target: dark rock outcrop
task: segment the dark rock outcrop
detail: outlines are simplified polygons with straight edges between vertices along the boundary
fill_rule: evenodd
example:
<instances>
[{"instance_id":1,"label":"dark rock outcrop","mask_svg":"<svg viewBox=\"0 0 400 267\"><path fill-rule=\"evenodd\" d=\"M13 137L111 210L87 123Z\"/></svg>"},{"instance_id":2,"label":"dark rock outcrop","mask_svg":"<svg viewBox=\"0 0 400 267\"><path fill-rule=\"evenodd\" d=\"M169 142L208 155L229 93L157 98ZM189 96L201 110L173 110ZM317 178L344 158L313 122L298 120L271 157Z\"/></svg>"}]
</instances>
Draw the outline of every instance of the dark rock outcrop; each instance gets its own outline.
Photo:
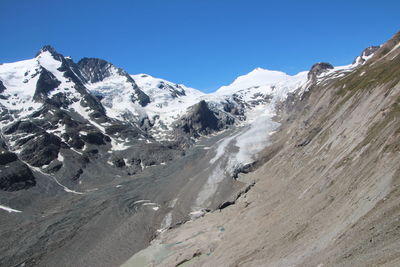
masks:
<instances>
[{"instance_id":1,"label":"dark rock outcrop","mask_svg":"<svg viewBox=\"0 0 400 267\"><path fill-rule=\"evenodd\" d=\"M78 67L82 73L84 78L86 79L86 82L94 83L99 82L112 75L111 71L113 66L112 64L104 60L96 58L82 58L77 64Z\"/></svg>"},{"instance_id":2,"label":"dark rock outcrop","mask_svg":"<svg viewBox=\"0 0 400 267\"><path fill-rule=\"evenodd\" d=\"M177 84L175 84L175 87L172 86L168 84L163 81L162 81L158 84L158 88L161 89L168 90L173 98L176 98L181 96L185 96L186 94L185 90L179 85Z\"/></svg>"},{"instance_id":3,"label":"dark rock outcrop","mask_svg":"<svg viewBox=\"0 0 400 267\"><path fill-rule=\"evenodd\" d=\"M18 160L10 162L6 165L0 165L0 190L9 191L16 191L29 188L36 185L35 177L34 177L32 172L27 165L22 162Z\"/></svg>"},{"instance_id":4,"label":"dark rock outcrop","mask_svg":"<svg viewBox=\"0 0 400 267\"><path fill-rule=\"evenodd\" d=\"M26 120L22 121L18 121L10 125L3 128L3 133L9 135L9 134L20 133L38 133L42 130L30 121L24 121Z\"/></svg>"},{"instance_id":5,"label":"dark rock outcrop","mask_svg":"<svg viewBox=\"0 0 400 267\"><path fill-rule=\"evenodd\" d=\"M4 92L6 89L6 88L1 80L0 81L0 94Z\"/></svg>"},{"instance_id":6,"label":"dark rock outcrop","mask_svg":"<svg viewBox=\"0 0 400 267\"><path fill-rule=\"evenodd\" d=\"M227 101L223 103L223 109L224 111L236 116L244 116L244 106L240 101L234 102L227 100Z\"/></svg>"},{"instance_id":7,"label":"dark rock outcrop","mask_svg":"<svg viewBox=\"0 0 400 267\"><path fill-rule=\"evenodd\" d=\"M364 50L362 53L362 56L369 56L376 52L380 47L381 46L371 46L365 49Z\"/></svg>"},{"instance_id":8,"label":"dark rock outcrop","mask_svg":"<svg viewBox=\"0 0 400 267\"><path fill-rule=\"evenodd\" d=\"M38 167L49 164L53 160L57 158L61 144L61 139L53 134L44 133L44 134L28 141L24 146L24 147L20 154L21 159L33 166Z\"/></svg>"},{"instance_id":9,"label":"dark rock outcrop","mask_svg":"<svg viewBox=\"0 0 400 267\"><path fill-rule=\"evenodd\" d=\"M9 151L1 151L0 156L0 165L5 165L14 161L18 160L18 158L16 154L8 152Z\"/></svg>"},{"instance_id":10,"label":"dark rock outcrop","mask_svg":"<svg viewBox=\"0 0 400 267\"><path fill-rule=\"evenodd\" d=\"M361 55L356 58L353 62L353 64L359 63L363 64L362 63L366 62L365 57L368 57L375 53L380 47L381 46L370 46L362 51Z\"/></svg>"},{"instance_id":11,"label":"dark rock outcrop","mask_svg":"<svg viewBox=\"0 0 400 267\"><path fill-rule=\"evenodd\" d=\"M183 151L174 145L167 145L159 144L153 143L155 144L144 144L139 147L130 153L127 158L127 162L130 169L131 173L136 173L142 170L143 166L149 166L158 165L172 160L182 155Z\"/></svg>"},{"instance_id":12,"label":"dark rock outcrop","mask_svg":"<svg viewBox=\"0 0 400 267\"><path fill-rule=\"evenodd\" d=\"M134 102L138 101L141 106L146 106L150 101L149 96L139 89L135 82L130 75L123 70L114 66L113 64L104 60L96 58L83 58L76 64L85 79L86 83L87 82L93 83L102 81L106 78L114 75L113 71L115 70L118 74L126 78L126 81L132 85L133 92L132 99L133 103Z\"/></svg>"},{"instance_id":13,"label":"dark rock outcrop","mask_svg":"<svg viewBox=\"0 0 400 267\"><path fill-rule=\"evenodd\" d=\"M191 111L181 119L180 123L179 128L183 130L183 132L192 136L197 137L201 134L208 134L212 132L220 129L219 121L213 111L211 111L206 102L207 101L202 100L197 104L193 106Z\"/></svg>"},{"instance_id":14,"label":"dark rock outcrop","mask_svg":"<svg viewBox=\"0 0 400 267\"><path fill-rule=\"evenodd\" d=\"M20 161L15 153L13 153L7 150L7 147L3 139L0 139L0 190L9 191L15 191L24 189L28 189L36 184L35 178L32 172L27 165Z\"/></svg>"},{"instance_id":15,"label":"dark rock outcrop","mask_svg":"<svg viewBox=\"0 0 400 267\"><path fill-rule=\"evenodd\" d=\"M63 61L61 60L65 57L64 56L60 54L50 45L44 45L41 49L35 56L36 57L41 56L39 55L45 52L49 52L52 56L54 58L59 61Z\"/></svg>"},{"instance_id":16,"label":"dark rock outcrop","mask_svg":"<svg viewBox=\"0 0 400 267\"><path fill-rule=\"evenodd\" d=\"M117 159L112 160L112 162L114 165L115 166L118 168L122 168L126 166L125 162L124 160L120 158L115 158Z\"/></svg>"},{"instance_id":17,"label":"dark rock outcrop","mask_svg":"<svg viewBox=\"0 0 400 267\"><path fill-rule=\"evenodd\" d=\"M333 69L333 67L331 64L324 62L320 62L315 64L314 64L311 68L308 74L308 80L312 80L315 81L317 77L318 76L327 71L331 69Z\"/></svg>"},{"instance_id":18,"label":"dark rock outcrop","mask_svg":"<svg viewBox=\"0 0 400 267\"><path fill-rule=\"evenodd\" d=\"M230 113L223 111L215 109L215 107L210 107L206 101L202 100L197 104L191 107L190 111L179 120L175 126L177 135L182 135L184 136L197 138L201 135L207 135L212 133L223 129L227 127L227 125L232 125L235 121L234 117Z\"/></svg>"},{"instance_id":19,"label":"dark rock outcrop","mask_svg":"<svg viewBox=\"0 0 400 267\"><path fill-rule=\"evenodd\" d=\"M63 134L62 137L65 142L70 146L75 149L81 149L84 147L85 143L80 136L78 132L74 131L75 132L68 132Z\"/></svg>"},{"instance_id":20,"label":"dark rock outcrop","mask_svg":"<svg viewBox=\"0 0 400 267\"><path fill-rule=\"evenodd\" d=\"M48 93L55 89L56 88L61 84L61 82L57 80L55 76L45 68L41 67L40 74L39 78L36 85L36 90L33 99L37 101L39 100L43 100L47 97Z\"/></svg>"},{"instance_id":21,"label":"dark rock outcrop","mask_svg":"<svg viewBox=\"0 0 400 267\"><path fill-rule=\"evenodd\" d=\"M99 145L105 145L106 143L111 141L109 137L107 136L106 136L100 132L91 132L86 135L85 135L81 138L86 142L90 144Z\"/></svg>"},{"instance_id":22,"label":"dark rock outcrop","mask_svg":"<svg viewBox=\"0 0 400 267\"><path fill-rule=\"evenodd\" d=\"M135 138L139 136L139 134L146 134L137 127L133 125L125 124L115 124L106 128L106 129L105 133L108 135L115 135L123 139L127 139L126 138L130 139Z\"/></svg>"}]
</instances>

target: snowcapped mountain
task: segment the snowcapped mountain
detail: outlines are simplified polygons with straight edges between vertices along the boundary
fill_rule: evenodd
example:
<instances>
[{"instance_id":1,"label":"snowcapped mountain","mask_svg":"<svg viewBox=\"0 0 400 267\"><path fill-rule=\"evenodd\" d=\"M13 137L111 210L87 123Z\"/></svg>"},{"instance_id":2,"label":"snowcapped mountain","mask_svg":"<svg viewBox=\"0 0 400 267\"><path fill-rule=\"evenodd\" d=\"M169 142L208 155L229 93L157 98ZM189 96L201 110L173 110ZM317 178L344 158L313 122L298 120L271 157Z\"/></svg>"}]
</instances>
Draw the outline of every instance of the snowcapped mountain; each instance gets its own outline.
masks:
<instances>
[{"instance_id":1,"label":"snowcapped mountain","mask_svg":"<svg viewBox=\"0 0 400 267\"><path fill-rule=\"evenodd\" d=\"M45 132L66 140L77 149L83 147L79 132L81 127L85 127L103 135L105 139L110 139L115 148L130 140L144 139L148 138L161 141L165 140L174 141L185 135L190 139L211 131L207 130L200 133L190 128L187 123L192 124L192 117L203 118L195 112L210 110L222 124L218 129L246 121L246 117L255 117L264 105L271 105L281 100L289 93L299 89L304 90L313 82L318 82L325 77L337 77L362 64L371 57L378 47L367 48L350 66L334 67L326 63L315 64L309 72L302 72L292 76L282 72L258 68L236 79L229 85L223 86L213 93L205 94L195 89L144 74L130 75L125 71L102 59L84 58L75 64L70 57L65 57L49 46L44 46L35 58L13 63L0 64L0 88L1 92L0 103L2 115L0 123L3 128L25 120L30 122L42 118L55 123L49 126L40 126ZM12 140L7 141L11 149L18 151L22 149ZM73 128L67 119L82 126ZM61 114L57 119L48 117L53 113Z\"/></svg>"},{"instance_id":2,"label":"snowcapped mountain","mask_svg":"<svg viewBox=\"0 0 400 267\"><path fill-rule=\"evenodd\" d=\"M152 102L157 102L161 104L168 105L170 100L185 96L192 97L201 96L205 94L200 91L189 87L182 84L177 84L166 80L153 77L147 74L138 74L136 75L131 75L131 76L142 91L144 91L150 98Z\"/></svg>"},{"instance_id":3,"label":"snowcapped mountain","mask_svg":"<svg viewBox=\"0 0 400 267\"><path fill-rule=\"evenodd\" d=\"M142 118L141 114L137 112L141 107L146 106L150 101L149 97L142 91L138 87L133 79L125 71L102 59L90 58L83 58L76 64L81 71L82 75L85 79L85 85L92 94L99 98L106 110L107 115L112 118L119 119L126 119L128 115L132 116L138 120Z\"/></svg>"},{"instance_id":4,"label":"snowcapped mountain","mask_svg":"<svg viewBox=\"0 0 400 267\"><path fill-rule=\"evenodd\" d=\"M249 108L257 106L261 104L268 104L272 99L274 102L282 100L288 93L300 88L307 82L307 71L301 72L292 76L282 72L269 70L260 68L256 68L248 74L238 77L229 85L220 87L215 93L216 96L233 96L235 101L241 103Z\"/></svg>"},{"instance_id":5,"label":"snowcapped mountain","mask_svg":"<svg viewBox=\"0 0 400 267\"><path fill-rule=\"evenodd\" d=\"M236 79L229 85L223 86L211 94L205 94L195 89L144 74L130 75L125 71L102 59L84 58L75 64L70 57L65 57L49 46L44 46L34 59L0 65L1 96L0 101L2 116L0 123L4 129L23 120L33 124L33 120L46 119L46 124L39 126L45 133L62 138L75 149L81 149L85 142L79 131L86 132L90 129L111 142L111 147L124 149L125 143L135 140L148 138L161 141L187 140L225 128L233 124L241 124L261 114L267 105L273 106L277 102L282 100L287 94L299 89L304 91L313 83L318 82L327 77L339 77L372 57L373 53L378 47L367 48L350 66L334 67L326 63L315 64L309 72L302 72L292 76L282 72L258 68ZM209 124L204 116L199 116L198 111L209 115L208 109L220 123L218 127L204 128L202 124ZM16 142L14 134L11 138L3 137L11 150L22 151L22 147Z\"/></svg>"},{"instance_id":6,"label":"snowcapped mountain","mask_svg":"<svg viewBox=\"0 0 400 267\"><path fill-rule=\"evenodd\" d=\"M16 247L22 230L26 242L15 251L6 249L1 263L8 266L43 264L47 266L69 265L80 266L113 266L115 258L121 260L147 246L157 233L214 209L222 208L235 202L239 196L253 185L240 180L239 176L252 170L257 163L257 156L269 143L269 137L280 124L273 120L279 106L292 104L292 99L299 99L318 86L362 68L375 57L367 50L353 65L334 67L327 63L317 63L308 71L292 75L258 68L207 95L195 89L145 74L132 75L109 62L95 58L84 58L76 63L69 57L65 57L49 46L44 46L33 59L12 63L0 64L0 211L21 217L1 217L5 224L1 226L11 233L1 241ZM122 241L129 249L118 249ZM31 227L34 221L40 231ZM88 249L80 250L83 243ZM108 242L102 239L105 232Z\"/></svg>"},{"instance_id":7,"label":"snowcapped mountain","mask_svg":"<svg viewBox=\"0 0 400 267\"><path fill-rule=\"evenodd\" d=\"M252 71L246 75L240 76L233 81L230 85L220 87L217 91L218 94L230 94L239 92L243 90L262 87L279 87L283 88L282 93L284 93L284 88L288 88L289 91L294 88L298 89L297 88L303 84L306 79L308 71L300 72L299 74L292 76L282 72L278 71L273 71L261 68L257 68Z\"/></svg>"},{"instance_id":8,"label":"snowcapped mountain","mask_svg":"<svg viewBox=\"0 0 400 267\"><path fill-rule=\"evenodd\" d=\"M307 80L306 72L293 76L280 72L258 69L236 79L231 85L223 87L211 94L205 94L195 89L144 74L130 75L125 71L102 59L83 58L77 64L69 57L65 57L50 46L44 46L33 59L12 63L0 64L0 88L1 136L2 148L13 164L20 164L22 171L28 173L30 169L48 174L68 188L72 187L76 190L84 190L85 186L75 183L83 176L90 182L94 175L89 170L95 168L106 168L108 173L118 172L133 174L140 172L147 166L161 163L172 159L176 153L192 144L197 138L230 128L234 125L245 125L265 113L272 113L267 107L272 106L287 94L302 86ZM34 179L32 175L23 175L16 169L3 179L2 188L10 190L32 186ZM140 147L143 153L129 152ZM145 153L150 150L156 150L157 154ZM118 170L109 171L110 167Z\"/></svg>"},{"instance_id":9,"label":"snowcapped mountain","mask_svg":"<svg viewBox=\"0 0 400 267\"><path fill-rule=\"evenodd\" d=\"M186 113L187 109L202 100L205 94L195 89L187 87L181 84L177 84L145 74L139 74L131 76L135 81L140 89L150 97L150 103L142 109L143 114L145 114L152 126L151 132L156 139L172 139L171 135L168 135L171 131L175 122Z\"/></svg>"},{"instance_id":10,"label":"snowcapped mountain","mask_svg":"<svg viewBox=\"0 0 400 267\"><path fill-rule=\"evenodd\" d=\"M209 108L220 118L232 124L235 120L239 122L245 120L246 112L256 106L268 104L273 96L277 99L301 86L307 80L306 71L292 77L282 72L265 70L258 68L247 74L239 77L230 85L221 87L215 93L205 94L195 89L144 74L130 75L125 71L102 59L90 58L83 58L78 63L74 63L71 58L63 56L49 46L45 46L34 59L13 63L7 63L0 66L0 78L4 87L0 103L10 114L2 119L2 125L6 126L15 119L29 116L45 107L49 109L56 108L75 112L100 132L105 133L107 127L114 123L130 124L138 132L143 131L142 135L148 135L158 140L173 140L177 138L177 129L182 125L180 119L187 115L189 108L204 100Z\"/></svg>"}]
</instances>

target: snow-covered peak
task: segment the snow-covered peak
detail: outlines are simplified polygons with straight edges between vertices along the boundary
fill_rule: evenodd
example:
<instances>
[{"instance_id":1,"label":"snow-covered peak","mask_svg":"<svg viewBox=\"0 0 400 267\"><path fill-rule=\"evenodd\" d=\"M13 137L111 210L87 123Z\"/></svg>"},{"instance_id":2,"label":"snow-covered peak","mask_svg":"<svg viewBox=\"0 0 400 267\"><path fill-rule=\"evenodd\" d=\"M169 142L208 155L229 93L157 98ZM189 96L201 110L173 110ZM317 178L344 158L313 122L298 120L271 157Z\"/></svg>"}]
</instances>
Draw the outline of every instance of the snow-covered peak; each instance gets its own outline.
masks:
<instances>
[{"instance_id":1,"label":"snow-covered peak","mask_svg":"<svg viewBox=\"0 0 400 267\"><path fill-rule=\"evenodd\" d=\"M292 76L280 71L275 71L259 68L257 68L245 75L237 77L231 84L227 86L223 86L216 91L217 94L231 94L242 90L247 89L254 87L265 86L276 86L283 85L291 87L293 86L295 87L305 82L307 78L307 72L301 72L296 75Z\"/></svg>"},{"instance_id":2,"label":"snow-covered peak","mask_svg":"<svg viewBox=\"0 0 400 267\"><path fill-rule=\"evenodd\" d=\"M0 79L4 85L5 89L0 100L0 105L8 110L18 112L21 117L29 114L41 107L41 103L35 100L35 97L38 93L38 82L41 76L45 72L49 72L61 83L60 87L65 88L71 87L67 83L62 73L58 70L63 63L55 58L54 55L59 55L52 49L45 47L37 54L36 58L10 63L0 64ZM59 88L48 88L57 90Z\"/></svg>"},{"instance_id":3,"label":"snow-covered peak","mask_svg":"<svg viewBox=\"0 0 400 267\"><path fill-rule=\"evenodd\" d=\"M199 96L205 94L198 90L188 87L182 84L177 84L163 79L157 78L147 74L138 74L136 75L130 75L134 80L140 89L146 93L150 98L152 102L156 101L168 100L184 96Z\"/></svg>"},{"instance_id":4,"label":"snow-covered peak","mask_svg":"<svg viewBox=\"0 0 400 267\"><path fill-rule=\"evenodd\" d=\"M37 55L36 59L40 65L49 71L54 72L52 71L57 71L57 69L61 67L62 62L56 59L51 52L47 51L44 51Z\"/></svg>"},{"instance_id":5,"label":"snow-covered peak","mask_svg":"<svg viewBox=\"0 0 400 267\"><path fill-rule=\"evenodd\" d=\"M151 131L156 138L164 139L168 139L168 132L171 128L173 123L186 113L187 109L202 100L205 94L197 90L181 84L177 84L169 81L151 76L147 74L130 75L141 90L150 97L150 103L141 110L150 118L153 127Z\"/></svg>"},{"instance_id":6,"label":"snow-covered peak","mask_svg":"<svg viewBox=\"0 0 400 267\"><path fill-rule=\"evenodd\" d=\"M40 104L34 102L33 97L35 93L37 81L40 73L40 65L36 59L30 59L13 63L5 63L0 65L0 78L5 88L0 99L0 108L4 107L9 110L16 110L20 111L22 116L32 112L29 110L39 108Z\"/></svg>"},{"instance_id":7,"label":"snow-covered peak","mask_svg":"<svg viewBox=\"0 0 400 267\"><path fill-rule=\"evenodd\" d=\"M36 54L36 58L37 57L41 54L47 52L51 54L58 54L56 50L53 47L49 45L46 45L42 47L40 51Z\"/></svg>"}]
</instances>

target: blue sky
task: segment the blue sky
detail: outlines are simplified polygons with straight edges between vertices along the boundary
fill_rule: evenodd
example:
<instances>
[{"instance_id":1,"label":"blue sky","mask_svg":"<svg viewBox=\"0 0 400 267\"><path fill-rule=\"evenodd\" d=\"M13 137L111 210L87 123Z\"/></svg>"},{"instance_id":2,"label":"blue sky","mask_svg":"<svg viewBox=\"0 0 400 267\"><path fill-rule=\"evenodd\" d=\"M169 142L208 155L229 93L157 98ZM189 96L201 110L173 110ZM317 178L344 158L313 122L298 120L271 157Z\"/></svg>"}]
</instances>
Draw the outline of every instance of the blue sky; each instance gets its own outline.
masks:
<instances>
[{"instance_id":1,"label":"blue sky","mask_svg":"<svg viewBox=\"0 0 400 267\"><path fill-rule=\"evenodd\" d=\"M115 0L111 1L67 0L0 0L1 22L0 62L10 62L30 58L45 44L50 44L66 56L71 56L76 61L83 57L97 57L105 59L126 70L131 74L146 73L209 92L229 83L238 76L246 73L257 67L283 71L292 74L309 69L312 64L319 61L326 61L336 65L349 64L365 47L383 43L400 29L400 20L398 14L400 7L400 1L352 1L348 0L322 1L305 0L301 1L233 0L157 0L129 1Z\"/></svg>"}]
</instances>

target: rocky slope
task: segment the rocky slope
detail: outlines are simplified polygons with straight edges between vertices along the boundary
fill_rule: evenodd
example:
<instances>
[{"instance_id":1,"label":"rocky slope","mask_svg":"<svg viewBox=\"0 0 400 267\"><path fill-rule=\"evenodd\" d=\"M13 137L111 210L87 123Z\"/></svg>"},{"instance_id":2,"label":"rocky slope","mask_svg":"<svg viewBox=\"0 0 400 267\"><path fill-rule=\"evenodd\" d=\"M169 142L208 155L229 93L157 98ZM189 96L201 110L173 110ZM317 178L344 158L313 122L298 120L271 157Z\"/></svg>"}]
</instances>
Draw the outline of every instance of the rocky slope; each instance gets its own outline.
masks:
<instances>
[{"instance_id":1,"label":"rocky slope","mask_svg":"<svg viewBox=\"0 0 400 267\"><path fill-rule=\"evenodd\" d=\"M399 132L400 83L400 32L389 41L371 54L367 60L345 68L335 68L325 63L313 66L307 86L298 90L278 105L278 115L275 119L282 124L271 137L269 146L264 149L252 173L239 175L238 180L255 185L248 191L244 191L239 198L223 208L180 226L166 231L153 241L151 246L135 255L122 266L373 266L398 266L400 262L399 190L400 168Z\"/></svg>"},{"instance_id":2,"label":"rocky slope","mask_svg":"<svg viewBox=\"0 0 400 267\"><path fill-rule=\"evenodd\" d=\"M121 264L134 253L146 247L159 231L202 215L206 211L215 209L235 199L248 185L232 178L251 169L256 155L264 145L257 144L277 125L271 121L274 103L306 82L306 72L294 77L279 72L284 79L270 80L271 71L259 69L253 71L261 74L258 87L232 84L230 91L205 94L191 88L143 74L131 75L103 59L85 58L76 63L69 57L65 57L49 46L44 46L33 59L0 65L0 212L5 216L0 216L0 264L6 266L113 266ZM252 72L242 77L252 76Z\"/></svg>"},{"instance_id":3,"label":"rocky slope","mask_svg":"<svg viewBox=\"0 0 400 267\"><path fill-rule=\"evenodd\" d=\"M269 81L267 90L252 90L243 87L235 88L228 93L204 94L194 89L142 74L131 76L121 69L102 59L84 58L75 64L70 57L65 57L49 46L44 46L34 59L0 65L1 96L0 96L2 141L5 149L33 168L40 168L37 170L53 175L69 188L80 189L79 178L86 174L85 170L90 163L121 162L122 158L114 155L136 144L145 147L148 142L157 142L161 154L171 154L169 147L184 148L193 143L196 138L223 130L246 119L245 112L259 105L265 105L275 93L273 88L277 87L282 95L296 88L304 79L295 78L298 84L281 84ZM135 174L145 167L142 163L158 164L163 161L147 159L144 152L142 158L129 158L124 160L133 164L117 163L117 168L125 167L127 173ZM287 81L292 77L281 73ZM8 178L8 184L13 181Z\"/></svg>"},{"instance_id":4,"label":"rocky slope","mask_svg":"<svg viewBox=\"0 0 400 267\"><path fill-rule=\"evenodd\" d=\"M147 256L162 266L186 264L227 266L244 265L290 265L314 263L328 251L333 256L320 264L350 264L355 259L365 259L366 265L374 244L383 246L388 256L396 259L394 252L397 232L390 220L373 227L374 239L365 247L348 241L346 234L359 236L363 226L361 219L371 213L369 220L374 220L382 214L397 216L395 202L398 153L398 72L399 34L385 45L366 49L350 66L334 67L328 63L317 63L308 71L292 76L276 71L257 69L210 94L144 74L132 75L102 59L84 58L77 63L48 46L43 47L33 59L0 65L0 212L5 215L0 217L0 266L118 266L138 252L127 264L142 267ZM387 239L379 227L394 235L394 239ZM347 254L342 260L339 256L344 250ZM145 249L159 233L153 245Z\"/></svg>"}]
</instances>

